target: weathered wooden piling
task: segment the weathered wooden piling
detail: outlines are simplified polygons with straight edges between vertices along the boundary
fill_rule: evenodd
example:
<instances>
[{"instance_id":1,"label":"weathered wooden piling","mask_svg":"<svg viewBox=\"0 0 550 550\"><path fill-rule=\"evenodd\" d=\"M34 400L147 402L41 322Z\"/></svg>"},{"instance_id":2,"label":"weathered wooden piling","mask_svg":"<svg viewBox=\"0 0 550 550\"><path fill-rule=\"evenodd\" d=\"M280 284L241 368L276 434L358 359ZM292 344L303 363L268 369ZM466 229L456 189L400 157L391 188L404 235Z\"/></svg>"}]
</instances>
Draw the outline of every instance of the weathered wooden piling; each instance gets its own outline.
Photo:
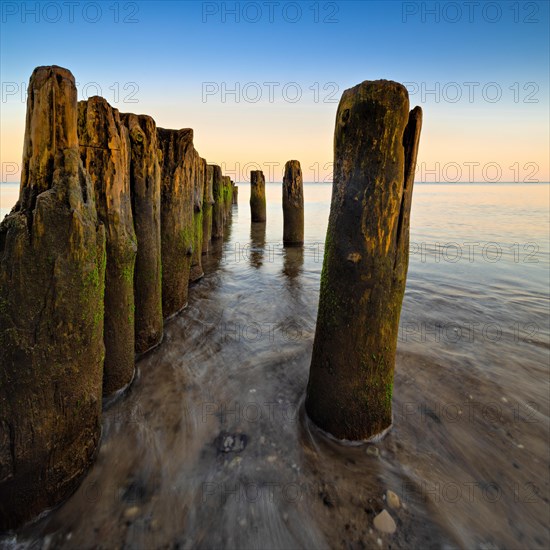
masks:
<instances>
[{"instance_id":1,"label":"weathered wooden piling","mask_svg":"<svg viewBox=\"0 0 550 550\"><path fill-rule=\"evenodd\" d=\"M358 440L380 437L391 427L393 379L399 320L408 267L409 221L414 175L422 117L421 109L417 107L409 113L409 100L405 86L389 81L367 81L344 92L337 111L334 145L334 180L330 215L325 246L317 324L305 407L309 416L319 427L339 439Z\"/></svg>"},{"instance_id":2,"label":"weathered wooden piling","mask_svg":"<svg viewBox=\"0 0 550 550\"><path fill-rule=\"evenodd\" d=\"M194 204L194 226L193 249L189 282L197 281L204 276L202 265L203 229L203 223L204 193L206 173L206 161L196 154L195 167Z\"/></svg>"},{"instance_id":3,"label":"weathered wooden piling","mask_svg":"<svg viewBox=\"0 0 550 550\"><path fill-rule=\"evenodd\" d=\"M238 203L238 186L234 184L236 183L234 182L232 182L232 201L234 205L237 205Z\"/></svg>"},{"instance_id":4,"label":"weathered wooden piling","mask_svg":"<svg viewBox=\"0 0 550 550\"><path fill-rule=\"evenodd\" d=\"M233 187L232 182L229 176L223 176L224 180L224 195L225 217L226 223L232 212L233 196Z\"/></svg>"},{"instance_id":5,"label":"weathered wooden piling","mask_svg":"<svg viewBox=\"0 0 550 550\"><path fill-rule=\"evenodd\" d=\"M212 165L213 173L213 193L214 201L212 215L212 239L219 238L223 238L224 232L224 211L225 207L224 202L224 183L220 166Z\"/></svg>"},{"instance_id":6,"label":"weathered wooden piling","mask_svg":"<svg viewBox=\"0 0 550 550\"><path fill-rule=\"evenodd\" d=\"M251 218L252 222L266 222L266 205L265 182L265 178L263 172L259 170L255 171L251 171L250 203L251 211Z\"/></svg>"},{"instance_id":7,"label":"weathered wooden piling","mask_svg":"<svg viewBox=\"0 0 550 550\"><path fill-rule=\"evenodd\" d=\"M130 187L130 147L128 130L121 122L118 110L111 107L104 98L96 97L78 103L78 136L81 159L92 180L98 217L106 228L106 252L104 338L105 348L105 357L103 383L103 394L108 396L126 387L132 380L135 368L134 303L134 271L137 246L131 206Z\"/></svg>"},{"instance_id":8,"label":"weathered wooden piling","mask_svg":"<svg viewBox=\"0 0 550 550\"><path fill-rule=\"evenodd\" d=\"M204 190L203 201L203 231L202 254L207 254L210 249L210 245L212 237L212 210L214 202L213 191L213 165L206 165Z\"/></svg>"},{"instance_id":9,"label":"weathered wooden piling","mask_svg":"<svg viewBox=\"0 0 550 550\"><path fill-rule=\"evenodd\" d=\"M162 340L163 334L161 244L161 206L160 202L161 176L156 124L149 115L121 114L121 119L128 129L130 138L130 184L134 225L138 246L134 275L135 327L135 347L138 354L144 353L159 344Z\"/></svg>"},{"instance_id":10,"label":"weathered wooden piling","mask_svg":"<svg viewBox=\"0 0 550 550\"><path fill-rule=\"evenodd\" d=\"M0 225L0 530L14 527L47 508L55 506L70 495L93 460L99 440L104 350L103 337L103 302L105 267L105 229L97 220L92 183L80 160L77 132L77 92L73 75L66 69L54 66L35 68L29 83L20 193L19 202Z\"/></svg>"},{"instance_id":11,"label":"weathered wooden piling","mask_svg":"<svg viewBox=\"0 0 550 550\"><path fill-rule=\"evenodd\" d=\"M195 152L193 144L193 129L171 130L159 128L157 134L162 155L161 232L162 254L162 309L164 318L170 318L184 308L188 301L188 288L194 235L193 230L195 163Z\"/></svg>"},{"instance_id":12,"label":"weathered wooden piling","mask_svg":"<svg viewBox=\"0 0 550 550\"><path fill-rule=\"evenodd\" d=\"M303 184L302 173L300 163L296 160L290 160L285 165L285 169L283 181L283 195L282 199L284 223L283 228L283 244L286 246L302 245L304 241L304 207Z\"/></svg>"},{"instance_id":13,"label":"weathered wooden piling","mask_svg":"<svg viewBox=\"0 0 550 550\"><path fill-rule=\"evenodd\" d=\"M208 249L214 220L216 237L230 236L230 224L224 228L224 216L231 213L234 186L229 177L222 178L220 166L207 167L193 147L193 130L158 130L152 117L119 113L102 98L94 97L77 105L76 81L68 70L53 66L36 68L29 83L20 200L0 225L0 531L13 528L62 501L74 491L96 455L100 435L102 394L110 395L126 387L133 378L135 353L142 354L162 341L164 315L171 316L187 304L188 281L202 275L201 252Z\"/></svg>"}]
</instances>

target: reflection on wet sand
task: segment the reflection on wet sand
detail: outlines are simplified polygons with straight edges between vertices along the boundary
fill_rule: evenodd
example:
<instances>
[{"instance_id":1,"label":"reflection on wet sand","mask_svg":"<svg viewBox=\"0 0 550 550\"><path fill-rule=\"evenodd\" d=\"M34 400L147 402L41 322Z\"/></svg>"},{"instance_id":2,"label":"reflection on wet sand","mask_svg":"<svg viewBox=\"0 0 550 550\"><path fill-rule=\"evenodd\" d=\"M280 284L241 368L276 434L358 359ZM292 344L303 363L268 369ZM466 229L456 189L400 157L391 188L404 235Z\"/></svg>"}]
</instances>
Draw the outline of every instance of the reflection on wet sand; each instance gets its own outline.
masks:
<instances>
[{"instance_id":1,"label":"reflection on wet sand","mask_svg":"<svg viewBox=\"0 0 550 550\"><path fill-rule=\"evenodd\" d=\"M251 267L259 268L263 265L266 239L266 222L252 222L250 230L250 252L249 257Z\"/></svg>"},{"instance_id":2,"label":"reflection on wet sand","mask_svg":"<svg viewBox=\"0 0 550 550\"><path fill-rule=\"evenodd\" d=\"M303 270L304 258L304 249L303 244L299 246L283 246L283 267L282 272L286 277L288 286L291 287L295 286L299 289L299 277Z\"/></svg>"}]
</instances>

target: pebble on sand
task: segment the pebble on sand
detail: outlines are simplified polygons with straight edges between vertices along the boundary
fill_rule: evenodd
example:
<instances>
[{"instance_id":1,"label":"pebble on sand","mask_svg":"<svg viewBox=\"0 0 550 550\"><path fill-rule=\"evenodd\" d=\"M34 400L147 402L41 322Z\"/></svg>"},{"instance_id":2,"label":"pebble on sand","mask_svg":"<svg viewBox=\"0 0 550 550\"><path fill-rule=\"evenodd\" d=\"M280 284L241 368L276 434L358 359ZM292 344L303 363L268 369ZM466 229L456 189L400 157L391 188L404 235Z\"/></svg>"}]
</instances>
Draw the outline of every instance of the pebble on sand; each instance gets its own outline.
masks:
<instances>
[{"instance_id":1,"label":"pebble on sand","mask_svg":"<svg viewBox=\"0 0 550 550\"><path fill-rule=\"evenodd\" d=\"M246 434L238 433L230 433L222 431L215 440L215 444L218 450L218 451L226 453L233 452L237 453L242 451L246 448L248 441L248 437Z\"/></svg>"},{"instance_id":2,"label":"pebble on sand","mask_svg":"<svg viewBox=\"0 0 550 550\"><path fill-rule=\"evenodd\" d=\"M242 459L240 456L236 456L238 457L233 458L229 464L229 468L233 468L237 466L241 463Z\"/></svg>"},{"instance_id":3,"label":"pebble on sand","mask_svg":"<svg viewBox=\"0 0 550 550\"><path fill-rule=\"evenodd\" d=\"M379 451L377 447L371 445L367 447L366 454L370 456L377 457L379 456Z\"/></svg>"},{"instance_id":4,"label":"pebble on sand","mask_svg":"<svg viewBox=\"0 0 550 550\"><path fill-rule=\"evenodd\" d=\"M138 514L139 514L140 510L138 506L134 506L127 508L124 512L124 518L128 520L134 519Z\"/></svg>"},{"instance_id":5,"label":"pebble on sand","mask_svg":"<svg viewBox=\"0 0 550 550\"><path fill-rule=\"evenodd\" d=\"M374 518L373 523L375 528L379 531L384 533L393 534L396 530L396 525L394 520L390 514L384 509Z\"/></svg>"},{"instance_id":6,"label":"pebble on sand","mask_svg":"<svg viewBox=\"0 0 550 550\"><path fill-rule=\"evenodd\" d=\"M387 490L386 493L386 501L389 507L393 509L397 509L400 508L400 500L397 494L391 490Z\"/></svg>"}]
</instances>

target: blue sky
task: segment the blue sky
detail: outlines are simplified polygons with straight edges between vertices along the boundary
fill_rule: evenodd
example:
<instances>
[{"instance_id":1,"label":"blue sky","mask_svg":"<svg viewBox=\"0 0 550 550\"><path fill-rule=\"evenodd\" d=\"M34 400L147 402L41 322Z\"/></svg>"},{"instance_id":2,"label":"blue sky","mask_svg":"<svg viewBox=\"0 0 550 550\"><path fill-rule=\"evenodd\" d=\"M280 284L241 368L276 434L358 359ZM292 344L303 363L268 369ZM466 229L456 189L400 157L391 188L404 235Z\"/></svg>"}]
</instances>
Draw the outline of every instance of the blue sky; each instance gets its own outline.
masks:
<instances>
[{"instance_id":1,"label":"blue sky","mask_svg":"<svg viewBox=\"0 0 550 550\"><path fill-rule=\"evenodd\" d=\"M426 171L450 163L463 164L497 162L502 168L502 182L511 179L509 167L517 162L519 179L531 170L524 165L535 162L539 180L548 181L549 2L537 2L368 2L276 2L75 2L71 7L65 2L3 2L2 9L0 52L2 89L0 154L4 163L20 161L25 109L21 88L37 65L55 64L70 68L79 83L79 96L94 95L98 83L102 95L122 111L137 111L151 114L161 127L194 127L198 151L209 160L230 166L301 159L303 166L326 165L332 161L332 135L337 102L343 90L367 79L387 78L410 84L412 106L419 103L425 110L425 124L419 160L426 162ZM230 89L240 88L239 101L229 93L222 102L223 85ZM265 82L274 82L272 102ZM438 92L421 95L439 86ZM325 179L330 175L330 167L323 172ZM302 94L294 101L297 88ZM205 97L205 89L215 91ZM455 103L456 93L463 94Z\"/></svg>"}]
</instances>

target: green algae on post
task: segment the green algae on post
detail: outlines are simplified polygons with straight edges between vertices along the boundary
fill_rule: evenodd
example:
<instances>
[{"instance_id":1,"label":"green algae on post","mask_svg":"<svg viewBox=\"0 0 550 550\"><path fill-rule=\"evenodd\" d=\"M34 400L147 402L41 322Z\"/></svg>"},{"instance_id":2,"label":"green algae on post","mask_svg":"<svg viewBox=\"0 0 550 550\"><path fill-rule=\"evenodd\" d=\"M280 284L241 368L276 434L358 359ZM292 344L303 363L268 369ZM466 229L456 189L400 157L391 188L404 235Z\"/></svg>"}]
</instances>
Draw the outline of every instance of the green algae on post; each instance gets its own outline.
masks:
<instances>
[{"instance_id":1,"label":"green algae on post","mask_svg":"<svg viewBox=\"0 0 550 550\"><path fill-rule=\"evenodd\" d=\"M188 287L194 236L193 223L194 180L195 176L194 163L196 154L193 144L193 130L189 129L173 130L158 128L157 132L159 147L162 153L161 172L161 240L162 262L162 309L164 318L169 318L177 313L187 305L188 297Z\"/></svg>"},{"instance_id":2,"label":"green algae on post","mask_svg":"<svg viewBox=\"0 0 550 550\"><path fill-rule=\"evenodd\" d=\"M135 349L139 355L161 343L163 335L163 323L161 299L162 292L161 275L161 209L160 198L161 176L156 124L152 118L146 115L122 114L120 119L128 129L130 140L130 186L134 226L138 247L134 275L135 327Z\"/></svg>"},{"instance_id":3,"label":"green algae on post","mask_svg":"<svg viewBox=\"0 0 550 550\"><path fill-rule=\"evenodd\" d=\"M213 197L214 201L212 213L212 230L211 235L212 239L224 238L224 213L225 209L224 196L224 185L222 173L220 166L212 165L213 177Z\"/></svg>"},{"instance_id":4,"label":"green algae on post","mask_svg":"<svg viewBox=\"0 0 550 550\"><path fill-rule=\"evenodd\" d=\"M193 249L191 265L189 281L192 282L196 281L203 277L202 258L203 236L204 194L206 171L206 161L196 154L194 166L195 170L194 187L194 226Z\"/></svg>"},{"instance_id":5,"label":"green algae on post","mask_svg":"<svg viewBox=\"0 0 550 550\"><path fill-rule=\"evenodd\" d=\"M206 165L203 204L203 231L202 254L206 254L209 252L212 235L212 210L214 202L213 191L213 167L210 165Z\"/></svg>"},{"instance_id":6,"label":"green algae on post","mask_svg":"<svg viewBox=\"0 0 550 550\"><path fill-rule=\"evenodd\" d=\"M224 197L225 215L225 219L226 223L231 214L232 210L233 198L233 185L231 180L229 176L223 176L224 183L223 188L224 186Z\"/></svg>"},{"instance_id":7,"label":"green algae on post","mask_svg":"<svg viewBox=\"0 0 550 550\"><path fill-rule=\"evenodd\" d=\"M134 270L137 247L131 207L130 186L130 147L128 129L121 123L118 110L111 107L105 99L96 96L78 103L78 132L80 153L82 161L92 180L98 217L106 229L105 308L104 327L105 358L103 384L103 392L106 397L125 388L133 380L135 364L134 307Z\"/></svg>"}]
</instances>

